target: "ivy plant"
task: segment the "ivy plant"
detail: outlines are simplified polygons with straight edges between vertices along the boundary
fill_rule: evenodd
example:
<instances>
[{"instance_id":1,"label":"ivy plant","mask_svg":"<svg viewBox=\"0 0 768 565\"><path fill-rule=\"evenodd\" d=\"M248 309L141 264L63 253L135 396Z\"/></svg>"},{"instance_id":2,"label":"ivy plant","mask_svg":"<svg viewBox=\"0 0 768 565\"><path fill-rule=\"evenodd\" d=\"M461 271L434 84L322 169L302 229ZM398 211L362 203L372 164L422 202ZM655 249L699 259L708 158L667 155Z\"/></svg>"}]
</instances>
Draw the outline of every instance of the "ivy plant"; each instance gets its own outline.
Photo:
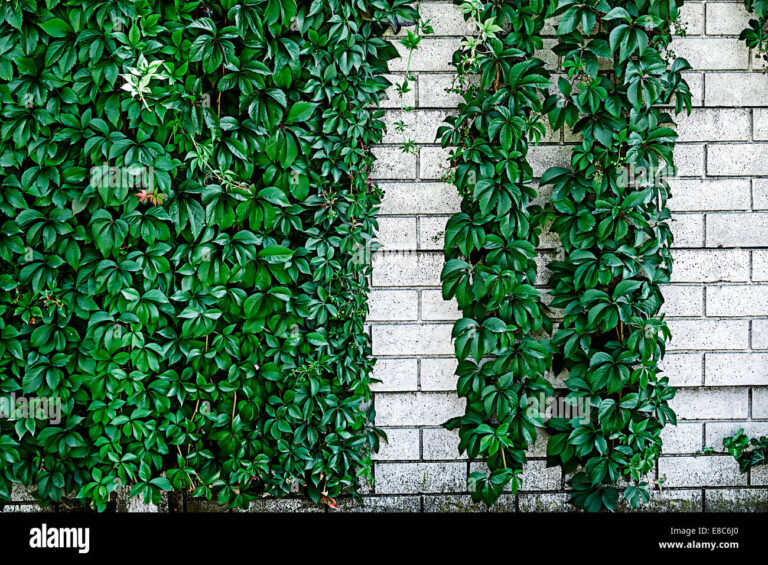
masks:
<instances>
[{"instance_id":1,"label":"ivy plant","mask_svg":"<svg viewBox=\"0 0 768 565\"><path fill-rule=\"evenodd\" d=\"M764 436L757 438L749 438L745 433L742 427L735 436L723 438L723 446L730 455L734 457L739 464L740 470L743 473L756 466L768 464L768 437Z\"/></svg>"},{"instance_id":2,"label":"ivy plant","mask_svg":"<svg viewBox=\"0 0 768 565\"><path fill-rule=\"evenodd\" d=\"M131 495L157 502L162 491L181 491L239 507L262 495L284 496L299 490L330 506L345 491L359 496L360 479L370 478L370 456L380 441L370 407L371 349L364 325L370 268L368 255L382 193L370 179L372 146L381 140L385 125L376 104L390 85L381 75L398 52L381 36L391 23L418 19L406 0L311 0L134 1L22 0L0 4L0 340L0 394L54 398L61 403L62 419L57 425L31 415L1 420L0 503L8 501L13 484L28 486L43 504L76 500L103 511L118 486L131 486Z\"/></svg>"},{"instance_id":3,"label":"ivy plant","mask_svg":"<svg viewBox=\"0 0 768 565\"><path fill-rule=\"evenodd\" d=\"M551 264L552 306L561 310L564 318L552 341L558 350L553 365L567 371L568 397L591 405L590 418L553 418L547 422L551 435L547 451L550 464L561 465L571 477L572 502L588 511L613 510L621 492L633 508L649 498L655 464L662 448L660 434L665 425L677 423L669 403L675 393L667 378L659 375L658 363L664 355L670 333L661 310L664 301L659 286L669 282L672 265L668 175L674 173L673 147L677 137L671 112L691 111L691 94L681 74L690 65L669 50L672 22L676 19L681 0L634 0L629 2L560 0L555 11L559 18L555 51L562 58L565 75L557 81L557 91L546 102L552 128L568 127L584 139L573 151L570 168L552 168L543 175L542 184L551 186L552 230L559 235L563 250L562 259Z\"/></svg>"},{"instance_id":4,"label":"ivy plant","mask_svg":"<svg viewBox=\"0 0 768 565\"><path fill-rule=\"evenodd\" d=\"M406 31L406 35L399 40L399 44L406 50L406 54L402 56L405 60L405 70L400 81L395 84L399 106L399 119L393 125L394 130L402 136L400 150L407 154L418 154L418 149L415 144L415 140L407 135L410 125L406 120L406 114L413 112L413 107L406 104L405 95L413 91L412 85L417 80L411 71L413 54L419 47L424 35L432 34L434 31L429 21L421 20L421 2L416 5L420 15L418 21L402 22L395 16L395 21L392 29L395 34L399 33L403 26L416 26L416 31Z\"/></svg>"},{"instance_id":5,"label":"ivy plant","mask_svg":"<svg viewBox=\"0 0 768 565\"><path fill-rule=\"evenodd\" d=\"M489 472L472 472L469 486L474 500L492 504L507 487L514 493L519 489L527 448L534 442L543 423L538 403L554 391L544 374L551 367L551 347L541 334L552 329L536 286L536 249L546 216L542 207L530 205L537 193L532 184L533 171L527 159L529 144L542 138L546 129L541 117L542 101L549 84L543 62L532 54L543 45L540 35L547 9L544 1L534 0L517 4L473 1L457 2L466 19L474 21L474 33L465 38L452 59L459 79L454 89L463 96L456 115L449 116L438 131L443 147L451 146L452 179L462 198L461 210L447 222L445 241L445 265L441 275L444 299L456 299L463 314L452 329L458 366L458 395L467 399L465 414L446 423L447 429L458 429L460 440L459 449L473 459L484 459Z\"/></svg>"},{"instance_id":6,"label":"ivy plant","mask_svg":"<svg viewBox=\"0 0 768 565\"><path fill-rule=\"evenodd\" d=\"M748 47L754 50L755 59L762 59L764 67L768 62L768 30L766 30L768 22L768 0L745 0L745 8L750 14L754 14L755 18L749 20L749 26L742 31L739 38L744 41Z\"/></svg>"}]
</instances>

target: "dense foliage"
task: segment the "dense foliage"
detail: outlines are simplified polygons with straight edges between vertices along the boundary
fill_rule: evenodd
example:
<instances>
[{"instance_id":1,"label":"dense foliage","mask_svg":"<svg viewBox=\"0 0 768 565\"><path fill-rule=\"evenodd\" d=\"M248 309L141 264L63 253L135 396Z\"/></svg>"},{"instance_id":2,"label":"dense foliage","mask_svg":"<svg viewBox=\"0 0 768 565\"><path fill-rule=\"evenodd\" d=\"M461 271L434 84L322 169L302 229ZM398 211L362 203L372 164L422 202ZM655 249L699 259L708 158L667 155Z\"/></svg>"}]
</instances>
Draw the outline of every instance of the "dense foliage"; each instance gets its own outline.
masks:
<instances>
[{"instance_id":1,"label":"dense foliage","mask_svg":"<svg viewBox=\"0 0 768 565\"><path fill-rule=\"evenodd\" d=\"M381 193L368 177L372 165L371 146L381 139L384 126L375 107L389 83L381 77L396 49L380 37L390 22L417 18L405 0L224 0L214 3L177 0L21 0L0 5L0 165L3 169L0 208L0 393L59 398L63 418L57 425L32 416L0 421L0 504L8 499L13 482L33 486L42 503L76 498L103 510L118 485L131 485L131 493L156 502L162 490L182 490L227 504L244 505L260 494L283 495L298 487L329 505L343 491L356 492L361 478L369 476L370 453L379 443L369 407L370 349L364 326L369 269L368 250Z\"/></svg>"},{"instance_id":2,"label":"dense foliage","mask_svg":"<svg viewBox=\"0 0 768 565\"><path fill-rule=\"evenodd\" d=\"M551 229L559 234L565 258L552 264L553 307L563 310L564 320L552 340L559 350L554 366L568 370L567 384L572 400L588 401L592 408L589 418L554 418L548 421L551 436L548 447L549 463L562 465L566 472L576 472L571 481L573 502L591 511L614 508L620 491L633 507L648 499L655 465L662 446L660 434L666 423L675 423L675 416L668 403L675 394L666 377L658 376L658 366L670 334L660 310L664 301L658 286L669 282L672 265L667 175L673 174L674 123L668 109L690 111L691 94L680 74L690 66L667 49L681 0L589 1L560 0L556 12L559 16L557 53L562 57L566 76L558 81L558 92L546 102L552 127L567 126L584 138L574 149L570 169L554 168L546 172L541 183L553 186L551 202L556 217Z\"/></svg>"},{"instance_id":3,"label":"dense foliage","mask_svg":"<svg viewBox=\"0 0 768 565\"><path fill-rule=\"evenodd\" d=\"M541 33L547 9L543 0L518 3L456 2L465 15L475 21L475 34L466 38L452 60L459 76L456 90L464 97L456 115L448 117L438 133L444 147L451 146L451 166L456 168L452 178L462 198L461 210L447 224L445 242L446 261L442 274L444 299L456 298L464 316L454 325L455 350L458 361L458 395L467 398L466 414L447 423L449 429L459 429L460 449L472 459L484 458L490 473L473 472L469 479L472 498L492 504L509 484L513 493L519 488L527 448L535 441L538 427L543 427L540 408L541 399L554 393L551 385L543 376L552 363L548 340L537 339L537 333L551 329L536 287L536 247L545 217L542 208L530 205L537 193L531 185L533 173L527 158L529 139L538 140L545 134L540 114L548 83L543 63L532 54L542 47Z\"/></svg>"}]
</instances>

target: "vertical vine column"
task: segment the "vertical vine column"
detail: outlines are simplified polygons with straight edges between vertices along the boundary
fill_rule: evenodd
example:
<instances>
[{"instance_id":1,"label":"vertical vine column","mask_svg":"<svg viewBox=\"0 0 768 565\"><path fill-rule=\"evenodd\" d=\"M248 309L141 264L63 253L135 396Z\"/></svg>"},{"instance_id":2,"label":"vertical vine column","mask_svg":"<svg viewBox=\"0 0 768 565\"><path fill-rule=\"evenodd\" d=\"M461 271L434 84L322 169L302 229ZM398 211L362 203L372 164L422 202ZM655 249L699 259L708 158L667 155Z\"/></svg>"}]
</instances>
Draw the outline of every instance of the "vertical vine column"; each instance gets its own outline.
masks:
<instances>
[{"instance_id":1,"label":"vertical vine column","mask_svg":"<svg viewBox=\"0 0 768 565\"><path fill-rule=\"evenodd\" d=\"M536 339L536 333L549 328L536 285L535 249L545 216L541 207L529 206L537 193L531 185L533 171L527 160L529 137L537 141L544 135L544 125L540 120L543 96L549 85L543 63L532 55L543 44L539 36L546 10L543 0L506 4L473 1L459 3L464 16L476 23L474 35L467 37L453 59L458 75L456 89L463 97L457 115L449 117L438 133L444 147L451 146L452 179L462 197L461 210L447 223L445 249L446 263L442 273L444 299L456 299L464 315L454 326L459 395L467 399L465 415L451 420L445 427L459 430L461 450L472 459L485 458L490 473L471 473L469 487L474 500L492 504L509 484L513 493L519 488L528 446L536 440L537 428L543 425L536 407L540 397L554 392L543 375L552 363L548 341Z\"/></svg>"},{"instance_id":2,"label":"vertical vine column","mask_svg":"<svg viewBox=\"0 0 768 565\"><path fill-rule=\"evenodd\" d=\"M264 497L304 493L312 500L332 507L343 493L361 498L361 478L372 478L371 454L380 446L371 406L371 347L365 324L371 267L368 255L360 256L374 238L381 193L369 175L374 159L371 148L382 141L385 125L379 104L391 83L383 76L398 50L383 36L390 26L419 18L408 0L280 0L200 2L20 1L0 5L0 161L0 396L21 395L59 407L57 419L26 412L0 419L0 510L16 485L30 487L41 504L79 502L104 512L121 486L155 504L166 490L244 508Z\"/></svg>"},{"instance_id":3,"label":"vertical vine column","mask_svg":"<svg viewBox=\"0 0 768 565\"><path fill-rule=\"evenodd\" d=\"M668 404L676 392L657 372L670 332L660 310L664 301L659 286L669 282L672 267L670 217L667 201L670 195L665 175L673 172L673 149L677 136L669 107L676 113L691 107L691 94L680 73L691 67L668 49L681 0L590 1L578 4L561 0L555 12L560 18L556 51L563 59L566 76L558 81L559 93L546 102L552 127L568 126L584 140L574 149L570 169L554 168L546 172L541 183L552 185L553 231L560 235L565 259L552 263L553 306L564 310L564 319L552 342L559 349L554 366L568 370L567 384L571 400L591 403L589 418L554 418L547 423L552 434L548 447L549 463L560 463L566 472L576 472L571 481L573 503L590 511L615 508L620 490L632 507L649 498L654 468L662 447L660 433L667 423L675 424L675 414Z\"/></svg>"}]
</instances>

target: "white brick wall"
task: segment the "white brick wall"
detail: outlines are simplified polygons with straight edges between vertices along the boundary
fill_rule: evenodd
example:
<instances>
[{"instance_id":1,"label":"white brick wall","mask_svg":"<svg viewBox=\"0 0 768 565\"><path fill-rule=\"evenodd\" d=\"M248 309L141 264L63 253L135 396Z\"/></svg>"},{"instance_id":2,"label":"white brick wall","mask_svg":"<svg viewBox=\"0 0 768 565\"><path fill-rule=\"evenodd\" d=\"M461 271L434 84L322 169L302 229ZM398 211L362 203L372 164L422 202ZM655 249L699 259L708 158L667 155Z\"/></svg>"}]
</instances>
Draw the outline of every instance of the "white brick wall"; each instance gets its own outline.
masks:
<instances>
[{"instance_id":1,"label":"white brick wall","mask_svg":"<svg viewBox=\"0 0 768 565\"><path fill-rule=\"evenodd\" d=\"M688 23L688 37L674 41L673 50L688 58L695 70L686 76L693 91L695 109L690 117L679 117L680 142L675 153L680 176L672 181L676 264L672 285L665 289L667 315L674 335L663 368L679 391L673 405L681 423L664 431L665 451L658 468L670 488L654 496L653 508L672 510L712 510L766 507L768 498L766 471L742 475L731 457L693 455L708 445L720 450L723 438L744 426L750 434L768 434L768 78L737 36L749 21L741 1L721 2L685 2L682 19ZM436 35L425 39L413 59L412 70L419 79L408 102L417 108L408 118L419 147L418 156L404 155L397 150L398 136L387 136L390 144L378 148L377 177L386 193L380 214L380 240L387 252L375 257L370 321L377 364L375 395L377 422L390 434L390 442L376 458L376 484L369 494L376 508L431 511L476 509L467 496L466 478L471 466L457 451L457 437L439 424L463 411L463 399L457 398L450 333L457 306L441 301L439 276L442 265L442 236L447 218L458 209L459 199L452 185L440 182L448 156L434 139L442 118L456 106L457 96L443 92L451 82L450 59L466 26L451 2L423 1L423 14L432 20ZM561 472L544 466L545 440L532 449L532 459L525 473L527 493L499 499L503 510L569 510ZM530 154L537 175L552 166L568 164L573 136L557 132ZM548 51L553 42L549 39L540 55L556 71L556 58ZM392 71L403 71L403 63L395 63ZM388 106L398 105L393 94Z\"/></svg>"}]
</instances>

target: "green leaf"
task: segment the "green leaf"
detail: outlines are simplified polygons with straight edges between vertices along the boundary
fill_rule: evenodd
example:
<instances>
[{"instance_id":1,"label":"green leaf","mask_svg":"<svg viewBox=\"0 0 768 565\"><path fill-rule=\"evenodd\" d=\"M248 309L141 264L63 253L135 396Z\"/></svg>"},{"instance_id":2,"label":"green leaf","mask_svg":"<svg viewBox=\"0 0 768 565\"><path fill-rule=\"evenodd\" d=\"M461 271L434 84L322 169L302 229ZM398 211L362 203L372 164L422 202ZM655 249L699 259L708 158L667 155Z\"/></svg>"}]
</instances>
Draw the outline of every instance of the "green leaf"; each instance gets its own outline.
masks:
<instances>
[{"instance_id":1,"label":"green leaf","mask_svg":"<svg viewBox=\"0 0 768 565\"><path fill-rule=\"evenodd\" d=\"M306 122L312 117L318 105L316 103L304 102L296 102L291 108L286 119L286 124L292 124Z\"/></svg>"},{"instance_id":2,"label":"green leaf","mask_svg":"<svg viewBox=\"0 0 768 565\"><path fill-rule=\"evenodd\" d=\"M283 263L289 261L292 257L294 252L288 248L283 246L276 245L270 246L260 251L259 252L258 257L268 262L273 263Z\"/></svg>"},{"instance_id":3,"label":"green leaf","mask_svg":"<svg viewBox=\"0 0 768 565\"><path fill-rule=\"evenodd\" d=\"M63 38L75 32L74 31L70 24L59 18L52 18L39 24L42 29L49 35L55 38Z\"/></svg>"}]
</instances>

